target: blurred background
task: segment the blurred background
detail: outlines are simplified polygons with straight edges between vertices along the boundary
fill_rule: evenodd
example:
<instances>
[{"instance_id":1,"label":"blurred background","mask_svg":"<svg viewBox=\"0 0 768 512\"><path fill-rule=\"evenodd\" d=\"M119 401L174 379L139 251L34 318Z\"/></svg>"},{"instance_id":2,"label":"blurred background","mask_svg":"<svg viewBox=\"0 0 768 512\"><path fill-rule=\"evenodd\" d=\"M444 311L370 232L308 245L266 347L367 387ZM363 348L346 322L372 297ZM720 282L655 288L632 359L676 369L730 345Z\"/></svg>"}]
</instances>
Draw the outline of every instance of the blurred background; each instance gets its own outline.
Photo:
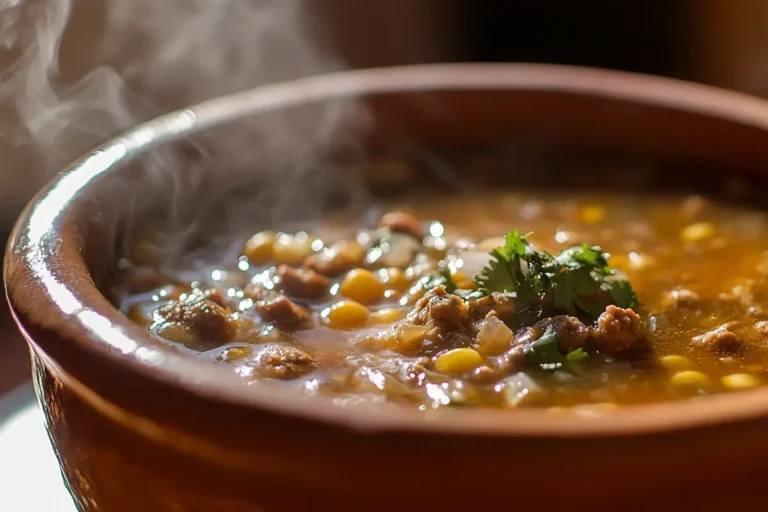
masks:
<instances>
[{"instance_id":1,"label":"blurred background","mask_svg":"<svg viewBox=\"0 0 768 512\"><path fill-rule=\"evenodd\" d=\"M567 2L557 1L519 2L500 0L273 0L0 0L0 235L5 239L22 206L56 171L90 147L137 122L202 99L235 90L309 74L341 69L435 62L482 61L522 61L594 66L670 76L701 82L762 96L768 94L768 4L765 0L659 0ZM3 308L0 335L0 393L29 376L25 349Z\"/></svg>"}]
</instances>

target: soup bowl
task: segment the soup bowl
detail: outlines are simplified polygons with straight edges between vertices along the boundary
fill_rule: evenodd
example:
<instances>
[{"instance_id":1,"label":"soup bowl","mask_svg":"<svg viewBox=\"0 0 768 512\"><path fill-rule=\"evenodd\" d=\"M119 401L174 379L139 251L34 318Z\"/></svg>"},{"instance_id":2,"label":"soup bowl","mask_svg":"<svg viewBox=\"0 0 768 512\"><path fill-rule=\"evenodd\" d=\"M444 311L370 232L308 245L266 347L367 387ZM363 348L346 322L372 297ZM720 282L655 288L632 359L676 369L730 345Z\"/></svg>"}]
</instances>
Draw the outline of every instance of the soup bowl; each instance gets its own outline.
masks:
<instances>
[{"instance_id":1,"label":"soup bowl","mask_svg":"<svg viewBox=\"0 0 768 512\"><path fill-rule=\"evenodd\" d=\"M761 100L718 89L668 79L601 70L530 64L479 65L461 64L354 71L268 86L213 100L151 121L101 145L68 167L35 197L18 220L7 250L4 272L7 296L16 322L30 346L35 387L65 482L80 510L135 511L282 510L478 510L524 506L558 510L564 503L581 508L640 510L686 505L698 510L757 505L768 497L762 481L768 476L768 388L695 400L625 407L606 413L551 414L543 410L497 410L465 408L418 411L391 405L343 407L324 397L308 398L294 390L265 384L248 386L220 365L201 362L162 347L115 308L115 285L124 240L145 215L166 222L176 210L168 197L183 198L185 204L204 204L215 190L204 172L179 179L177 166L225 166L232 141L267 156L276 146L259 123L276 130L282 113L292 112L297 133L318 135L317 119L351 101L365 112L366 128L351 146L372 151L394 145L476 151L493 146L514 147L515 163L537 175L542 155L590 155L610 161L645 162L664 170L669 181L696 181L736 170L758 176L768 168L768 105ZM621 164L613 173L630 181L639 168ZM255 121L253 138L232 138L232 134L249 133L242 120ZM297 208L269 209L287 215ZM288 137L288 149L301 139ZM325 157L312 152L304 160Z\"/></svg>"}]
</instances>

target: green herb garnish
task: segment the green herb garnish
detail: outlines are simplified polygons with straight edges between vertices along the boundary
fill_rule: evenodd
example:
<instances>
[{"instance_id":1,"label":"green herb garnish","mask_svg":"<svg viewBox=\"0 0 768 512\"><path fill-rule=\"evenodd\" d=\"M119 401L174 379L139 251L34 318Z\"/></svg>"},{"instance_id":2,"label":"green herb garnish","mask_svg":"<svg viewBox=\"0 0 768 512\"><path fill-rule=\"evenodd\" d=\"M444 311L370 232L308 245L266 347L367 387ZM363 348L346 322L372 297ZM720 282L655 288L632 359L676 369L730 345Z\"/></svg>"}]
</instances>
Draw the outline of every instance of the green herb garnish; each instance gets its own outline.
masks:
<instances>
[{"instance_id":1,"label":"green herb garnish","mask_svg":"<svg viewBox=\"0 0 768 512\"><path fill-rule=\"evenodd\" d=\"M594 321L604 310L606 305L613 304L625 308L638 307L637 298L628 281L619 277L607 262L609 255L602 252L601 247L584 245L565 249L555 257L545 251L537 251L532 248L525 237L516 231L506 234L505 246L494 249L491 253L491 261L475 279L483 295L498 292L508 294L515 298L518 323L527 323L549 315L566 314L578 317L583 320Z\"/></svg>"},{"instance_id":2,"label":"green herb garnish","mask_svg":"<svg viewBox=\"0 0 768 512\"><path fill-rule=\"evenodd\" d=\"M570 367L583 361L589 357L588 353L581 348L572 351L567 354L563 354L560 350L557 344L557 335L555 329L550 325L541 337L532 344L524 353L524 359L526 367L537 367L544 370L551 371L558 369Z\"/></svg>"},{"instance_id":3,"label":"green herb garnish","mask_svg":"<svg viewBox=\"0 0 768 512\"><path fill-rule=\"evenodd\" d=\"M506 234L504 245L490 251L491 260L475 278L479 290L470 290L458 288L447 267L441 268L437 274L423 278L422 285L427 290L439 285L445 286L447 291L466 300L476 299L496 293L505 294L515 300L515 312L514 323L518 325L529 325L540 319L565 313L587 322L595 321L610 303L623 308L638 308L637 297L629 282L608 265L609 254L603 253L601 247L584 245L565 249L555 256L545 251L536 251L527 240L527 236L515 231Z\"/></svg>"}]
</instances>

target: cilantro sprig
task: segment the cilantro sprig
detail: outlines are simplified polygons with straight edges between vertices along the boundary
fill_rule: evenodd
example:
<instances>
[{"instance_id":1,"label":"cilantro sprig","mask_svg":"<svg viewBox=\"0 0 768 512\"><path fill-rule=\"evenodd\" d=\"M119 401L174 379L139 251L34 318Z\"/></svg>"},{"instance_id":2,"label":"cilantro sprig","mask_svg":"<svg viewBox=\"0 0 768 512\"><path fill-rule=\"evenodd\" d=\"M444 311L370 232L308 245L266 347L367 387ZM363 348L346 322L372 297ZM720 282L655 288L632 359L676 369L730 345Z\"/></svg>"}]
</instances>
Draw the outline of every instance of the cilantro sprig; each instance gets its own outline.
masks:
<instances>
[{"instance_id":1,"label":"cilantro sprig","mask_svg":"<svg viewBox=\"0 0 768 512\"><path fill-rule=\"evenodd\" d=\"M449 269L443 268L440 273L428 278L425 287L429 288L442 284L448 291L465 299L475 299L495 293L505 294L515 300L515 316L511 323L519 325L529 325L540 319L559 314L566 314L577 317L586 322L592 322L602 313L607 305L614 304L623 308L638 308L638 299L629 282L608 265L609 255L598 246L581 245L566 249L555 255L534 249L527 240L530 235L522 235L517 231L506 233L504 245L490 251L490 261L475 278L478 290L459 289L452 279Z\"/></svg>"},{"instance_id":2,"label":"cilantro sprig","mask_svg":"<svg viewBox=\"0 0 768 512\"><path fill-rule=\"evenodd\" d=\"M637 295L628 281L608 264L610 255L602 251L601 247L584 244L566 249L555 255L534 249L527 240L528 236L515 231L506 234L504 245L490 251L490 261L475 278L478 290L459 289L448 268L442 268L438 274L423 278L423 286L428 289L440 285L446 286L446 291L468 300L495 294L504 294L515 301L514 316L503 320L513 325L531 325L541 319L562 314L574 316L586 323L594 322L604 311L607 305L613 304L623 308L635 308L639 306ZM581 348L564 354L558 347L556 330L550 325L539 338L524 351L525 367L546 370L566 369L571 370L590 356Z\"/></svg>"},{"instance_id":3,"label":"cilantro sprig","mask_svg":"<svg viewBox=\"0 0 768 512\"><path fill-rule=\"evenodd\" d=\"M526 323L557 314L568 314L586 321L594 321L604 310L606 305L613 304L625 308L638 307L637 296L628 281L620 276L608 263L609 256L598 246L581 245L564 250L555 256L545 251L536 251L527 240L528 235L522 235L517 231L507 233L504 246L495 249L490 253L491 261L475 278L482 294L497 292L507 294L515 299L518 323Z\"/></svg>"}]
</instances>

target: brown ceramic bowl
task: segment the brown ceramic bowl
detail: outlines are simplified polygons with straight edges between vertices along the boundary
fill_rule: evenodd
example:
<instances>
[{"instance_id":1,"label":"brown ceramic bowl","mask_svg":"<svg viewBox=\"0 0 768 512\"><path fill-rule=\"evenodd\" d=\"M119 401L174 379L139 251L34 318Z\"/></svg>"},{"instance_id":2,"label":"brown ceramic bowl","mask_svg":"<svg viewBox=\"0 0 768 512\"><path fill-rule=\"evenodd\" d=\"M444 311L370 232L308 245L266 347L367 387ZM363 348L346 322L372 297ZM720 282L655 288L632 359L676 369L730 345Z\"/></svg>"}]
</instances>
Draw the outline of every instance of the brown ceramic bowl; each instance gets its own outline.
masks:
<instances>
[{"instance_id":1,"label":"brown ceramic bowl","mask_svg":"<svg viewBox=\"0 0 768 512\"><path fill-rule=\"evenodd\" d=\"M131 221L163 197L162 179L134 163L187 137L224 130L239 120L265 118L306 106L321 107L354 97L369 107L373 121L366 144L383 145L395 139L413 141L424 147L482 148L504 141L545 151L576 150L619 158L629 155L690 172L691 183L697 180L696 169L728 169L759 173L768 169L768 105L756 98L678 81L608 71L536 65L440 65L350 72L261 88L219 99L153 121L103 145L69 167L35 198L18 221L6 256L5 279L8 298L18 325L30 344L36 388L67 485L81 510L127 511L364 510L493 510L533 506L537 509L663 509L681 503L695 511L754 506L768 498L764 482L768 475L768 387L732 396L624 408L605 415L551 414L536 410L513 411L454 409L429 414L390 406L343 408L322 398L307 399L292 390L265 385L244 386L242 380L221 367L192 360L161 348L114 308L108 297L117 251L115 234L130 231ZM184 190L189 200L205 200L204 180ZM225 165L226 155L214 155L213 164Z\"/></svg>"}]
</instances>

